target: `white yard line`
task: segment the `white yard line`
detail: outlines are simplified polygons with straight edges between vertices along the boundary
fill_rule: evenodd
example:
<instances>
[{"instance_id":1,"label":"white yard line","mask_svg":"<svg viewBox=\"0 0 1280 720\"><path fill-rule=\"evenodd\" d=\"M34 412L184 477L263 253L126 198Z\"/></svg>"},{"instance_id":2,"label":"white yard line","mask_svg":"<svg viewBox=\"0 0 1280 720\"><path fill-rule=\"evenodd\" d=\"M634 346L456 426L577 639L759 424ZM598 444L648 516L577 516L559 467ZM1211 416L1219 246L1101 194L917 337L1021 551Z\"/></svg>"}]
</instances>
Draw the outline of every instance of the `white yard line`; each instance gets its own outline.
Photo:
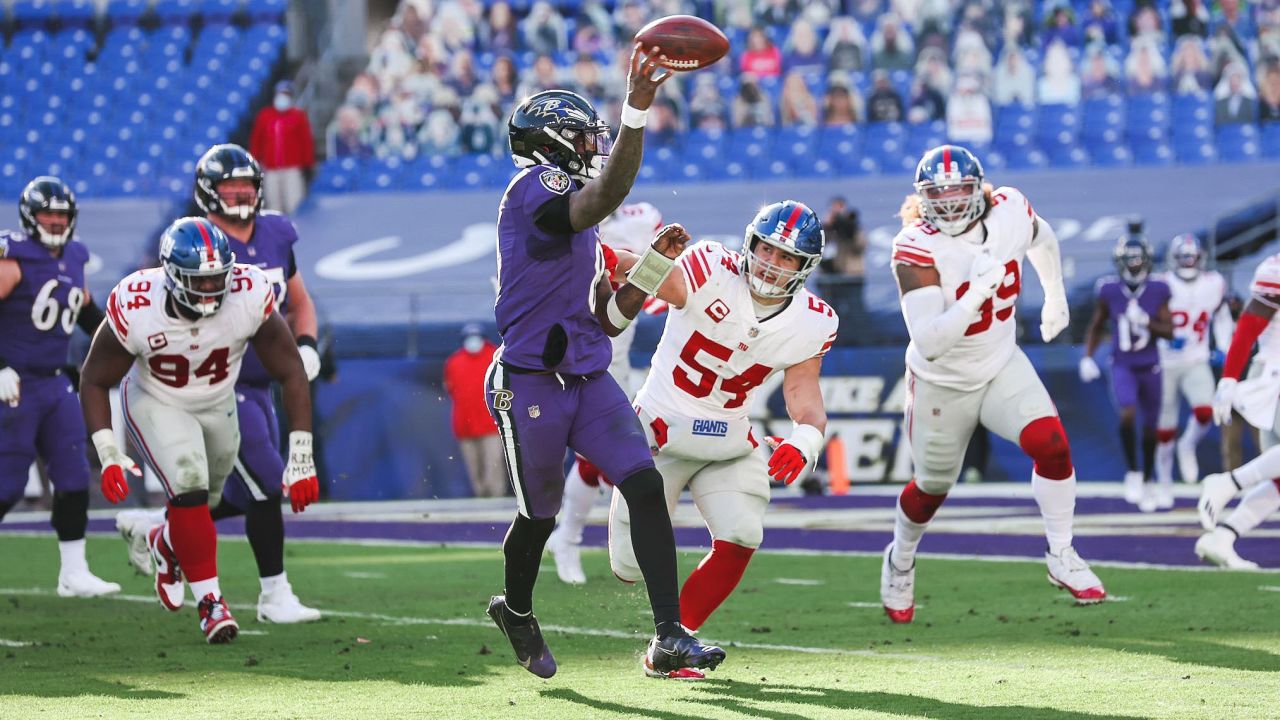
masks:
<instances>
[{"instance_id":1,"label":"white yard line","mask_svg":"<svg viewBox=\"0 0 1280 720\"><path fill-rule=\"evenodd\" d=\"M775 578L774 582L784 585L801 586L819 586L825 584L825 581L821 580L802 578Z\"/></svg>"},{"instance_id":2,"label":"white yard line","mask_svg":"<svg viewBox=\"0 0 1280 720\"><path fill-rule=\"evenodd\" d=\"M35 644L31 642L18 641L0 638L0 647L12 647L10 648L25 647L33 645Z\"/></svg>"}]
</instances>

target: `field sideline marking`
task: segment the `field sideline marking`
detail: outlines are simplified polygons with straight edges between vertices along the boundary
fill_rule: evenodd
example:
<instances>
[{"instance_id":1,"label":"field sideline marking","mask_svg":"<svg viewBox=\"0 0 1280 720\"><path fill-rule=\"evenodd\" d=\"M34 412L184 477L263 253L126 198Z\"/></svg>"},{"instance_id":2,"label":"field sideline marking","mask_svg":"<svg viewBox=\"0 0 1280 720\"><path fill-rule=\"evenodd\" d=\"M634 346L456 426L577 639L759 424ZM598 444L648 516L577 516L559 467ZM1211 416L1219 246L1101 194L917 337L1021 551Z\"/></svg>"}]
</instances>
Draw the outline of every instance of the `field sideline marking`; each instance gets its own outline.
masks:
<instances>
[{"instance_id":1,"label":"field sideline marking","mask_svg":"<svg viewBox=\"0 0 1280 720\"><path fill-rule=\"evenodd\" d=\"M784 651L823 655L850 655L903 660L938 661L939 657L920 654L877 652L869 650L814 647L792 645L726 641L703 639L707 642L728 647L772 651ZM474 618L431 618L326 609L320 608L323 614L335 617L379 621L394 625L425 625L483 627L492 627L491 621ZM542 624L542 630L573 635L642 641L647 640L647 636L623 631L582 627ZM0 588L0 596L13 595L51 597L55 595L53 591L42 588ZM157 604L156 596L142 596L127 594L103 595L95 599L148 604ZM244 603L230 605L236 611L250 611L256 609L256 605Z\"/></svg>"}]
</instances>

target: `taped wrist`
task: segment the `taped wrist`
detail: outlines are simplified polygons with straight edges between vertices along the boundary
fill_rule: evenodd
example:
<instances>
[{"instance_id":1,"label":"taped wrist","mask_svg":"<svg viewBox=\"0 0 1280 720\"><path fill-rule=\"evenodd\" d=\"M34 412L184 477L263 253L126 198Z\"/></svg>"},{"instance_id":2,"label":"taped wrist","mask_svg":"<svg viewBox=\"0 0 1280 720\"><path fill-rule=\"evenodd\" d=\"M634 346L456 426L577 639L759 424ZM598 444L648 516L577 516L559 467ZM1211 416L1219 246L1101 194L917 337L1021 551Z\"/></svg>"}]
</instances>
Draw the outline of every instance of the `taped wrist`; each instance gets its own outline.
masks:
<instances>
[{"instance_id":1,"label":"taped wrist","mask_svg":"<svg viewBox=\"0 0 1280 720\"><path fill-rule=\"evenodd\" d=\"M96 449L100 464L103 468L113 464L120 464L121 453L116 443L113 431L109 428L105 428L92 433L91 439Z\"/></svg>"},{"instance_id":2,"label":"taped wrist","mask_svg":"<svg viewBox=\"0 0 1280 720\"><path fill-rule=\"evenodd\" d=\"M650 245L627 274L627 280L650 296L655 295L674 267L674 259L665 256Z\"/></svg>"},{"instance_id":3,"label":"taped wrist","mask_svg":"<svg viewBox=\"0 0 1280 720\"><path fill-rule=\"evenodd\" d=\"M289 435L289 452L290 462L310 462L312 458L312 433L307 431L291 431Z\"/></svg>"},{"instance_id":4,"label":"taped wrist","mask_svg":"<svg viewBox=\"0 0 1280 720\"><path fill-rule=\"evenodd\" d=\"M825 447L825 434L815 426L804 424L796 424L787 441L799 449L804 455L808 463L812 465Z\"/></svg>"},{"instance_id":5,"label":"taped wrist","mask_svg":"<svg viewBox=\"0 0 1280 720\"><path fill-rule=\"evenodd\" d=\"M611 324L620 331L626 329L634 319L627 316L624 312L617 304L617 294L613 293L609 299L606 308L606 314Z\"/></svg>"}]
</instances>

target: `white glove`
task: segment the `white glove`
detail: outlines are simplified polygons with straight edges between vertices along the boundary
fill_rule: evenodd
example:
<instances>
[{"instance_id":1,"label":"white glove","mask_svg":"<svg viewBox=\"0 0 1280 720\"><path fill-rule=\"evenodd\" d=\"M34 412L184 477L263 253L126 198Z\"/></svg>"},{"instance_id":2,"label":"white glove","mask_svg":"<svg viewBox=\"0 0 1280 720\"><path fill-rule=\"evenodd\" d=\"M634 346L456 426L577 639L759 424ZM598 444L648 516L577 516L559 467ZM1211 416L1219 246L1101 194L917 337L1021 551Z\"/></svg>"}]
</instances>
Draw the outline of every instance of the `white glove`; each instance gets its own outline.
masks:
<instances>
[{"instance_id":1,"label":"white glove","mask_svg":"<svg viewBox=\"0 0 1280 720\"><path fill-rule=\"evenodd\" d=\"M1046 292L1044 303L1042 307L1040 330L1044 342L1049 342L1070 325L1069 311L1064 292L1057 292Z\"/></svg>"},{"instance_id":2,"label":"white glove","mask_svg":"<svg viewBox=\"0 0 1280 720\"><path fill-rule=\"evenodd\" d=\"M991 298L1003 281L1006 273L1004 265L995 260L986 250L975 257L969 272L970 291L977 293L985 300Z\"/></svg>"},{"instance_id":3,"label":"white glove","mask_svg":"<svg viewBox=\"0 0 1280 720\"><path fill-rule=\"evenodd\" d=\"M1101 372L1095 360L1090 356L1085 356L1080 360L1079 367L1079 375L1082 382L1087 383L1091 382L1097 379L1101 376Z\"/></svg>"},{"instance_id":4,"label":"white glove","mask_svg":"<svg viewBox=\"0 0 1280 720\"><path fill-rule=\"evenodd\" d=\"M310 504L318 500L319 491L317 474L314 463L312 448L312 433L304 431L292 431L289 435L289 458L283 478L283 494L290 499L293 512L301 512Z\"/></svg>"},{"instance_id":5,"label":"white glove","mask_svg":"<svg viewBox=\"0 0 1280 720\"><path fill-rule=\"evenodd\" d=\"M1131 299L1128 304L1124 313L1125 317L1133 326L1144 327L1148 325L1150 321L1150 317L1148 313L1140 307L1136 299Z\"/></svg>"},{"instance_id":6,"label":"white glove","mask_svg":"<svg viewBox=\"0 0 1280 720\"><path fill-rule=\"evenodd\" d=\"M298 345L298 351L302 361L308 382L313 381L319 376L321 368L321 360L317 350L313 347L309 345Z\"/></svg>"},{"instance_id":7,"label":"white glove","mask_svg":"<svg viewBox=\"0 0 1280 720\"><path fill-rule=\"evenodd\" d=\"M16 407L20 400L20 379L18 373L10 367L5 367L0 370L0 401L7 404L12 407Z\"/></svg>"},{"instance_id":8,"label":"white glove","mask_svg":"<svg viewBox=\"0 0 1280 720\"><path fill-rule=\"evenodd\" d=\"M1213 402L1213 414L1215 423L1222 426L1229 425L1231 421L1238 381L1234 378L1224 377L1218 382Z\"/></svg>"}]
</instances>

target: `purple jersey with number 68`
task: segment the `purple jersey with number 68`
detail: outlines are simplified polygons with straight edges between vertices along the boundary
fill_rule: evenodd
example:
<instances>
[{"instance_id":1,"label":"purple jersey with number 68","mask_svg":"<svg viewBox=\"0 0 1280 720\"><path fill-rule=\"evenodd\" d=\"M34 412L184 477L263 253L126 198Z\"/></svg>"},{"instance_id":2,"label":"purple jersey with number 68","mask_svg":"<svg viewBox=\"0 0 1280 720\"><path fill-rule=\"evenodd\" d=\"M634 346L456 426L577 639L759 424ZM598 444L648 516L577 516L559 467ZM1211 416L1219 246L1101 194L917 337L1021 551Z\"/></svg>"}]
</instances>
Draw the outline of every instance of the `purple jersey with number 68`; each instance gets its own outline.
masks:
<instances>
[{"instance_id":1,"label":"purple jersey with number 68","mask_svg":"<svg viewBox=\"0 0 1280 720\"><path fill-rule=\"evenodd\" d=\"M78 314L86 299L85 284L85 266L89 258L87 247L75 240L70 240L64 245L61 255L56 256L45 246L21 233L6 231L0 234L0 258L16 260L21 270L21 280L9 295L0 302L0 337L4 338L0 348L0 356L21 375L25 371L52 372L66 365L70 335L75 331Z\"/></svg>"},{"instance_id":2,"label":"purple jersey with number 68","mask_svg":"<svg viewBox=\"0 0 1280 720\"><path fill-rule=\"evenodd\" d=\"M1125 314L1131 303L1135 303L1151 318L1155 318L1161 307L1167 304L1171 296L1171 290L1165 282L1148 278L1135 292L1116 276L1109 276L1098 280L1097 291L1098 298L1105 303L1110 317L1112 362L1134 367L1155 365L1159 363L1158 345L1147 326L1134 324Z\"/></svg>"}]
</instances>

